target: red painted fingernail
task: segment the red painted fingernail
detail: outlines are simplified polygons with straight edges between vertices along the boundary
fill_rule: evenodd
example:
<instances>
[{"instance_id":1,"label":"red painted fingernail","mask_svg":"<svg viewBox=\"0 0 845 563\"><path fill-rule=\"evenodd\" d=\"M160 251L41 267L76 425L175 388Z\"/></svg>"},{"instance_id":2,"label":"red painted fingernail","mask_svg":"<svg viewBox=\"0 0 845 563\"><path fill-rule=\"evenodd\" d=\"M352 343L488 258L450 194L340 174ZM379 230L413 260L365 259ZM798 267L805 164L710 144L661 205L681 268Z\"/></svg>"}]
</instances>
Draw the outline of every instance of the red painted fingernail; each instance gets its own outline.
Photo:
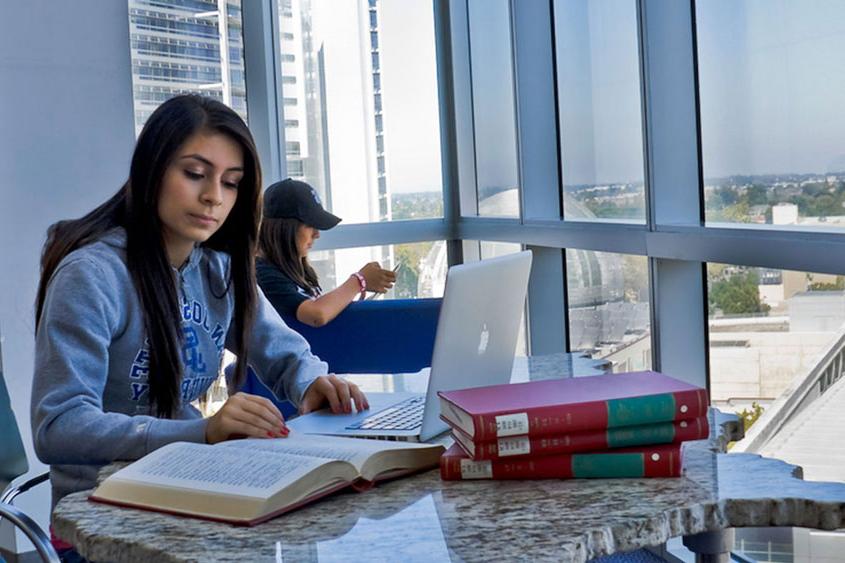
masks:
<instances>
[{"instance_id":1,"label":"red painted fingernail","mask_svg":"<svg viewBox=\"0 0 845 563\"><path fill-rule=\"evenodd\" d=\"M272 438L274 438L275 437L272 432L268 431L267 433L267 437Z\"/></svg>"}]
</instances>

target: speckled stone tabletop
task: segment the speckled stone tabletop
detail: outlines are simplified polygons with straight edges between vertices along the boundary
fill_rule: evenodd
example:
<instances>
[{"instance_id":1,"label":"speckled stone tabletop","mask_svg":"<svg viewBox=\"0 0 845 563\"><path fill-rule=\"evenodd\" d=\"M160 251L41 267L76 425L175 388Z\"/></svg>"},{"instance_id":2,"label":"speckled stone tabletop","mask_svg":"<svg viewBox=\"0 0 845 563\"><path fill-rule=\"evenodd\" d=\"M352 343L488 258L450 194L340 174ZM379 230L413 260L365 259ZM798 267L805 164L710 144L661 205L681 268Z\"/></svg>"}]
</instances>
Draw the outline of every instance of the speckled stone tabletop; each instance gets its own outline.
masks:
<instances>
[{"instance_id":1,"label":"speckled stone tabletop","mask_svg":"<svg viewBox=\"0 0 845 563\"><path fill-rule=\"evenodd\" d=\"M53 517L54 532L69 541L86 557L95 561L443 561L541 560L581 562L607 554L660 544L672 537L741 526L798 526L833 530L845 526L845 484L801 481L801 468L751 454L723 454L727 441L742 436L737 418L711 410L711 439L685 443L683 478L649 479L442 482L436 470L381 485L364 493L340 493L255 527L246 528L88 502L89 491L71 494L59 503ZM544 372L559 369L542 360L529 368L533 380L535 367ZM117 463L102 470L101 477L116 469Z\"/></svg>"}]
</instances>

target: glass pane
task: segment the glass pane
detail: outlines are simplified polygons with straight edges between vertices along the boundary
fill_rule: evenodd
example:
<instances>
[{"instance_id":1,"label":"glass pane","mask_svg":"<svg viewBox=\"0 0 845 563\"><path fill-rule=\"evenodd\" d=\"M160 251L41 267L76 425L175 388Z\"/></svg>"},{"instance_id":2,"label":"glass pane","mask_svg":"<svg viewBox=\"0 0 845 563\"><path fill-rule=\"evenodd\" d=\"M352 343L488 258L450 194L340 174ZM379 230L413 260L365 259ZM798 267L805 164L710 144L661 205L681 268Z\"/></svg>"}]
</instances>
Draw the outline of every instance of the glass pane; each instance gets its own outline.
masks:
<instances>
[{"instance_id":1,"label":"glass pane","mask_svg":"<svg viewBox=\"0 0 845 563\"><path fill-rule=\"evenodd\" d=\"M287 174L313 185L330 211L343 218L345 224L420 218L443 217L438 101L432 1L366 0L278 0L280 17L285 141L298 143L299 153L286 152Z\"/></svg>"},{"instance_id":2,"label":"glass pane","mask_svg":"<svg viewBox=\"0 0 845 563\"><path fill-rule=\"evenodd\" d=\"M781 0L774 2L767 0L710 0L696 3L704 188L707 222L754 223L770 225L796 225L800 228L842 228L845 221L845 113L840 96L845 82L845 4L837 0Z\"/></svg>"},{"instance_id":3,"label":"glass pane","mask_svg":"<svg viewBox=\"0 0 845 563\"><path fill-rule=\"evenodd\" d=\"M711 402L727 411L754 413L756 404L765 409L791 387L798 378L806 377L819 363L824 353L839 340L845 320L845 276L708 263L708 289Z\"/></svg>"},{"instance_id":4,"label":"glass pane","mask_svg":"<svg viewBox=\"0 0 845 563\"><path fill-rule=\"evenodd\" d=\"M447 262L446 255L446 244L442 241L425 242L383 246L364 247L323 251L312 251L309 255L309 260L316 271L324 291L332 290L369 262L377 261L386 269L397 268L397 281L393 288L385 294L370 297L374 299L386 299L442 297L445 284Z\"/></svg>"},{"instance_id":5,"label":"glass pane","mask_svg":"<svg viewBox=\"0 0 845 563\"><path fill-rule=\"evenodd\" d=\"M708 263L709 346L711 403L724 412L737 412L753 433L762 432L760 425L767 425L762 440L737 442L730 450L759 454L802 467L803 480L845 482L845 471L839 449L829 447L839 441L838 421L842 420L842 403L845 398L842 361L845 344L845 276ZM827 561L841 558L821 558L820 554L840 553L845 537L841 532L823 532L798 528L737 528L734 550L758 561Z\"/></svg>"},{"instance_id":6,"label":"glass pane","mask_svg":"<svg viewBox=\"0 0 845 563\"><path fill-rule=\"evenodd\" d=\"M649 289L648 266L646 257L593 251L566 249L567 298L569 311L569 332L570 350L584 352L596 359L610 360L614 372L635 371L651 368L651 359Z\"/></svg>"},{"instance_id":7,"label":"glass pane","mask_svg":"<svg viewBox=\"0 0 845 563\"><path fill-rule=\"evenodd\" d=\"M644 160L643 155L639 60L637 2L633 0L555 0L554 7L562 172L564 195L564 218L569 219L620 219L645 222Z\"/></svg>"},{"instance_id":8,"label":"glass pane","mask_svg":"<svg viewBox=\"0 0 845 563\"><path fill-rule=\"evenodd\" d=\"M478 215L518 217L520 213L518 186L519 182L519 169L517 147L513 67L512 60L509 0L469 0L468 7L472 89L476 160Z\"/></svg>"},{"instance_id":9,"label":"glass pane","mask_svg":"<svg viewBox=\"0 0 845 563\"><path fill-rule=\"evenodd\" d=\"M246 121L247 117L241 14L241 0L128 0L136 136L152 112L164 101L179 94L194 93L217 99L231 107Z\"/></svg>"}]
</instances>

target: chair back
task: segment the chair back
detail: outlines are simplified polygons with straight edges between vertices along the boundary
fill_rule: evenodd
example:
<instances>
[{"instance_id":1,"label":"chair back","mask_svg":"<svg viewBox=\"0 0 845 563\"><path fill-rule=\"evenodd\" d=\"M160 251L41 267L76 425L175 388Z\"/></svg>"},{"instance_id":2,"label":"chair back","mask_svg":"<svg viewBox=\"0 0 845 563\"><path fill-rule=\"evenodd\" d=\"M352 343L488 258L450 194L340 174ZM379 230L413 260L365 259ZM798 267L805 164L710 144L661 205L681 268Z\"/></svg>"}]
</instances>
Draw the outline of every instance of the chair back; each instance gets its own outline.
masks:
<instances>
[{"instance_id":1,"label":"chair back","mask_svg":"<svg viewBox=\"0 0 845 563\"><path fill-rule=\"evenodd\" d=\"M339 374L352 373L413 373L431 365L437 325L442 299L437 298L390 300L353 302L331 322L320 328L311 327L283 314L283 320L293 329L300 333L309 343L313 353L328 363L330 372ZM249 367L245 383L239 387L240 391L265 397L273 401L287 419L296 415L297 409L286 397L277 396L262 382L253 369ZM225 369L227 377L231 382L233 364Z\"/></svg>"},{"instance_id":2,"label":"chair back","mask_svg":"<svg viewBox=\"0 0 845 563\"><path fill-rule=\"evenodd\" d=\"M438 298L375 300L353 302L331 322L320 328L310 327L286 315L282 317L290 327L303 335L310 345L313 353L328 363L330 372L336 373L413 373L431 365L436 330L442 299Z\"/></svg>"},{"instance_id":3,"label":"chair back","mask_svg":"<svg viewBox=\"0 0 845 563\"><path fill-rule=\"evenodd\" d=\"M2 335L0 335L0 492L6 489L14 479L26 473L29 468L25 451L18 426L12 409L10 397L5 383L2 358Z\"/></svg>"}]
</instances>

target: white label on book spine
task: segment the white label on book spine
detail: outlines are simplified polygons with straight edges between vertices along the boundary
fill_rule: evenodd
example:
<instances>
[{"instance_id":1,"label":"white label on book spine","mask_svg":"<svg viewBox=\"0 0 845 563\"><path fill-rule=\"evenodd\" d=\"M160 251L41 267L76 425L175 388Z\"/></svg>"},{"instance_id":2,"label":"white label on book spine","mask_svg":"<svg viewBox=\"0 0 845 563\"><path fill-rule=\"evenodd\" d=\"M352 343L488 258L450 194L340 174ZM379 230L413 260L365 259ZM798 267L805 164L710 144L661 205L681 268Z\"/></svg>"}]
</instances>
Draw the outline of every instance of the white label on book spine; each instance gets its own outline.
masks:
<instances>
[{"instance_id":1,"label":"white label on book spine","mask_svg":"<svg viewBox=\"0 0 845 563\"><path fill-rule=\"evenodd\" d=\"M528 437L522 436L521 437L503 438L498 440L498 454L500 457L529 454L530 452L530 441Z\"/></svg>"},{"instance_id":2,"label":"white label on book spine","mask_svg":"<svg viewBox=\"0 0 845 563\"><path fill-rule=\"evenodd\" d=\"M461 459L461 475L462 479L492 479L492 466L490 460L476 461L468 459Z\"/></svg>"},{"instance_id":3,"label":"white label on book spine","mask_svg":"<svg viewBox=\"0 0 845 563\"><path fill-rule=\"evenodd\" d=\"M519 435L524 434L528 434L529 428L529 422L527 413L519 413L495 416L498 437Z\"/></svg>"}]
</instances>

